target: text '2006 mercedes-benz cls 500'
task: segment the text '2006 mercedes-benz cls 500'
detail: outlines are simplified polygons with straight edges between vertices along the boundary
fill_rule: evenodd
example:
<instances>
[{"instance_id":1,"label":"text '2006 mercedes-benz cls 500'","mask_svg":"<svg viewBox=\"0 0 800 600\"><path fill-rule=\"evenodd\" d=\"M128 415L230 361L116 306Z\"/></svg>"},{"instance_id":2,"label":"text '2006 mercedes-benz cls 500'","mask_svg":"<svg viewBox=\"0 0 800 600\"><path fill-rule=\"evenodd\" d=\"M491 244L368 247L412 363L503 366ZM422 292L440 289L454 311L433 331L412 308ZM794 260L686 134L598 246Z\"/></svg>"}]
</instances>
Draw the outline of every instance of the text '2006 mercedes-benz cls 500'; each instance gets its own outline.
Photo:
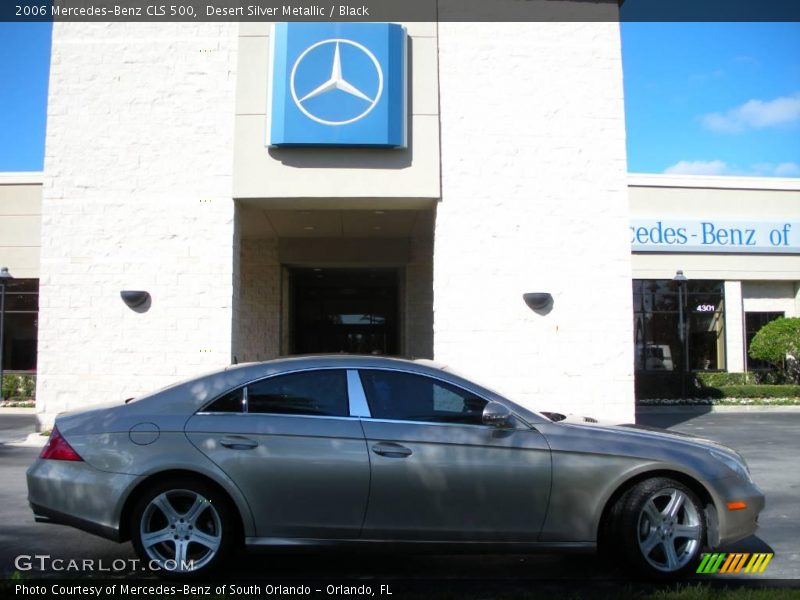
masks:
<instances>
[{"instance_id":1,"label":"text '2006 mercedes-benz cls 500'","mask_svg":"<svg viewBox=\"0 0 800 600\"><path fill-rule=\"evenodd\" d=\"M131 540L142 561L188 578L215 569L239 547L299 545L461 549L494 552L606 550L650 575L679 576L693 569L700 552L753 534L764 500L739 453L707 440L667 432L531 411L446 369L427 362L342 355L292 358L229 367L124 404L58 416L47 445L27 473L30 503L38 521L66 524L118 541Z\"/></svg>"}]
</instances>

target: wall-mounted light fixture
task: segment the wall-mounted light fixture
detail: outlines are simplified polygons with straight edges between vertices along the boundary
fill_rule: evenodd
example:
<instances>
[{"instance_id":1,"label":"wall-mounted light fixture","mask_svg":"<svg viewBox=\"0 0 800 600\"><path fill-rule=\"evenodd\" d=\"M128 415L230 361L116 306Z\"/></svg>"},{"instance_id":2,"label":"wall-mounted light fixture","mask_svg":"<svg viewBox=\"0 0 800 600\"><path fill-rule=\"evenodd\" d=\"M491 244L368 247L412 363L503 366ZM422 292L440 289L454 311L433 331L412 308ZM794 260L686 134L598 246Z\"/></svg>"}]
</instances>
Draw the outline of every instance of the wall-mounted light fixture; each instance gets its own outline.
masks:
<instances>
[{"instance_id":1,"label":"wall-mounted light fixture","mask_svg":"<svg viewBox=\"0 0 800 600\"><path fill-rule=\"evenodd\" d=\"M138 312L145 312L150 306L151 297L148 291L128 290L124 290L120 292L120 294L123 301L128 307Z\"/></svg>"},{"instance_id":2,"label":"wall-mounted light fixture","mask_svg":"<svg viewBox=\"0 0 800 600\"><path fill-rule=\"evenodd\" d=\"M540 314L545 314L551 311L554 302L552 294L544 292L523 293L523 299L526 305L532 310Z\"/></svg>"}]
</instances>

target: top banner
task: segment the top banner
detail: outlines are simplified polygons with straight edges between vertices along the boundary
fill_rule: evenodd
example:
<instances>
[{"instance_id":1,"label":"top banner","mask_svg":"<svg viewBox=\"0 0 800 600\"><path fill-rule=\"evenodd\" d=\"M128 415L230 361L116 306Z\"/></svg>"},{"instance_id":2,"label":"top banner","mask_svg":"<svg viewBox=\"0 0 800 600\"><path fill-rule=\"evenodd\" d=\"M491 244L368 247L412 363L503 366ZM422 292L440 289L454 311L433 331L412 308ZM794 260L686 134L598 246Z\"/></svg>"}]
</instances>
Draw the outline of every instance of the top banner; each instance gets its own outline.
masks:
<instances>
[{"instance_id":1,"label":"top banner","mask_svg":"<svg viewBox=\"0 0 800 600\"><path fill-rule=\"evenodd\" d=\"M734 221L711 219L704 220L684 219L649 219L642 218L631 220L630 227L631 248L633 252L725 253L769 253L800 254L800 222L784 221Z\"/></svg>"},{"instance_id":2,"label":"top banner","mask_svg":"<svg viewBox=\"0 0 800 600\"><path fill-rule=\"evenodd\" d=\"M0 21L7 22L186 22L209 21L276 22L314 21L373 22L605 22L627 21L636 22L800 22L800 2L794 0L500 0L171 0L4 0L0 4Z\"/></svg>"}]
</instances>

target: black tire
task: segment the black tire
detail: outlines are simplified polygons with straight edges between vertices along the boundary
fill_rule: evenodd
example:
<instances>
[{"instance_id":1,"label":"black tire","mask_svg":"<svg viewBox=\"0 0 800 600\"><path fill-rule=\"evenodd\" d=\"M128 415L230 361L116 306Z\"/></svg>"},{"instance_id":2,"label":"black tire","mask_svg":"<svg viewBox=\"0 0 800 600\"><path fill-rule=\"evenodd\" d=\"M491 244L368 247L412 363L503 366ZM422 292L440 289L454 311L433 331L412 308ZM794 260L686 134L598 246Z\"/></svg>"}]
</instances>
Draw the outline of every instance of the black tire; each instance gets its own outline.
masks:
<instances>
[{"instance_id":1,"label":"black tire","mask_svg":"<svg viewBox=\"0 0 800 600\"><path fill-rule=\"evenodd\" d=\"M130 536L134 547L145 568L157 571L160 576L176 579L192 579L207 575L223 564L231 554L239 535L229 499L214 487L202 481L183 476L173 480L156 483L145 491L137 501L133 509L130 524Z\"/></svg>"},{"instance_id":2,"label":"black tire","mask_svg":"<svg viewBox=\"0 0 800 600\"><path fill-rule=\"evenodd\" d=\"M608 514L608 520L603 529L607 551L612 550L619 557L620 553L639 574L649 577L677 579L694 571L706 541L706 520L702 505L694 492L683 484L672 479L659 477L642 481L634 486L619 498Z\"/></svg>"}]
</instances>

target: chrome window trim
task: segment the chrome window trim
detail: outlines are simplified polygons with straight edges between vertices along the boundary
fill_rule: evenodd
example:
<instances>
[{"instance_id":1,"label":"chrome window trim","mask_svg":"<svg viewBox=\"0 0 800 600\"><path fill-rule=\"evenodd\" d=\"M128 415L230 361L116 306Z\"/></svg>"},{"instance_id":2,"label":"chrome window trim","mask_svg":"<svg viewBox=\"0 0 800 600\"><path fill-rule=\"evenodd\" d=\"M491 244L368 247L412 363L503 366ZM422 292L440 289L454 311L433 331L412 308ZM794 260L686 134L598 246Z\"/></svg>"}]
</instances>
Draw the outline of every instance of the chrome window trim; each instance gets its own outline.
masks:
<instances>
[{"instance_id":1,"label":"chrome window trim","mask_svg":"<svg viewBox=\"0 0 800 600\"><path fill-rule=\"evenodd\" d=\"M252 418L258 417L281 418L307 418L319 419L355 421L360 417L344 416L318 415L292 414L278 413L240 413L224 412L204 411L195 413L195 416L214 416L231 415Z\"/></svg>"},{"instance_id":2,"label":"chrome window trim","mask_svg":"<svg viewBox=\"0 0 800 600\"><path fill-rule=\"evenodd\" d=\"M490 429L494 430L499 429L489 425L481 424L459 423L453 423L430 421L394 419L388 419L370 418L370 422L385 423L391 423L407 425L411 425L415 424L429 426L456 427L465 427L485 429Z\"/></svg>"},{"instance_id":3,"label":"chrome window trim","mask_svg":"<svg viewBox=\"0 0 800 600\"><path fill-rule=\"evenodd\" d=\"M364 389L357 369L347 369L347 376L349 407L350 416L359 418L363 417L367 418L371 418L371 413Z\"/></svg>"}]
</instances>

